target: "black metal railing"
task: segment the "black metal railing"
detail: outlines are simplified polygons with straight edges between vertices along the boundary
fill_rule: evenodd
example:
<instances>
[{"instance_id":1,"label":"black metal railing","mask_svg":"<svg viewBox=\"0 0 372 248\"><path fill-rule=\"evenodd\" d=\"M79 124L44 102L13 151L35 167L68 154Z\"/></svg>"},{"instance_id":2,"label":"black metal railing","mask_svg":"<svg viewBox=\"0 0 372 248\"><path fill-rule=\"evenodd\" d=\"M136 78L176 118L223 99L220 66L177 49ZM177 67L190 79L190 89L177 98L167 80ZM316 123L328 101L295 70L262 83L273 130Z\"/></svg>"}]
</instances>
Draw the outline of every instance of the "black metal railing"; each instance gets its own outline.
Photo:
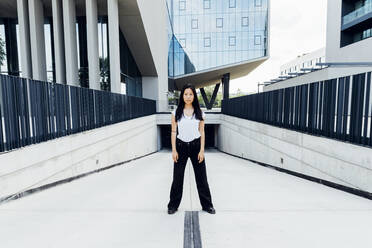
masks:
<instances>
[{"instance_id":1,"label":"black metal railing","mask_svg":"<svg viewBox=\"0 0 372 248\"><path fill-rule=\"evenodd\" d=\"M33 80L4 75L0 75L0 152L7 151L17 148L88 130L156 113L156 101L148 99L118 94L109 92Z\"/></svg>"},{"instance_id":2,"label":"black metal railing","mask_svg":"<svg viewBox=\"0 0 372 248\"><path fill-rule=\"evenodd\" d=\"M318 82L250 95L224 100L222 102L222 113L228 115L276 126L350 142L356 144L372 146L372 121L371 117L372 107L371 72L359 74Z\"/></svg>"}]
</instances>

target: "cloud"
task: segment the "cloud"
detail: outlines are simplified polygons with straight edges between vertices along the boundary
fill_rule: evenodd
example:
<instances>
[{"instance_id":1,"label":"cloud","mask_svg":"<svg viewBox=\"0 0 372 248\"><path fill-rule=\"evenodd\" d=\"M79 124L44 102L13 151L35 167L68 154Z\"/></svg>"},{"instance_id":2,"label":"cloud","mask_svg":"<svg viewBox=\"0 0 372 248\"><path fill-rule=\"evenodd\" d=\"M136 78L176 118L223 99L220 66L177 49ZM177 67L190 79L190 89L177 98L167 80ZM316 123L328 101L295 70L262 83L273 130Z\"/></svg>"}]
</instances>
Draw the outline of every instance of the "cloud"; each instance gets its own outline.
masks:
<instances>
[{"instance_id":1,"label":"cloud","mask_svg":"<svg viewBox=\"0 0 372 248\"><path fill-rule=\"evenodd\" d=\"M238 79L232 80L230 86L230 91L235 93L238 88L245 92L257 91L257 83L267 81L277 77L280 72L280 66L294 59L298 55L310 52L326 46L326 15L327 1L323 0L299 0L295 1L291 0L271 0L270 39L270 58L259 67L248 75Z\"/></svg>"}]
</instances>

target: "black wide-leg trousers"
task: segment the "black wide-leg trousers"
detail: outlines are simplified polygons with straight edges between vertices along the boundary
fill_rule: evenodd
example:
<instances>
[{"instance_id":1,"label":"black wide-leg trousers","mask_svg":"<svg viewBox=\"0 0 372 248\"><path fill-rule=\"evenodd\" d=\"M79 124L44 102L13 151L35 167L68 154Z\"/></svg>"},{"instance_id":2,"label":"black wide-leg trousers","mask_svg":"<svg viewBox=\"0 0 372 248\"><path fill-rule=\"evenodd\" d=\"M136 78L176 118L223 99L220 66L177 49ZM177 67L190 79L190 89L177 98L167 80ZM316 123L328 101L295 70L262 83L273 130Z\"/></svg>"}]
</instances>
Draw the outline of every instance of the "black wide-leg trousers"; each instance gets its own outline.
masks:
<instances>
[{"instance_id":1,"label":"black wide-leg trousers","mask_svg":"<svg viewBox=\"0 0 372 248\"><path fill-rule=\"evenodd\" d=\"M207 179L206 167L205 163L205 159L199 164L198 158L198 154L200 151L200 137L190 142L185 142L177 138L176 141L176 149L178 153L178 158L177 162L174 162L173 179L170 194L170 200L168 204L168 209L178 209L182 198L184 179L184 174L186 165L188 158L190 158L193 166L197 187L199 197L202 208L206 209L213 206L209 187Z\"/></svg>"}]
</instances>

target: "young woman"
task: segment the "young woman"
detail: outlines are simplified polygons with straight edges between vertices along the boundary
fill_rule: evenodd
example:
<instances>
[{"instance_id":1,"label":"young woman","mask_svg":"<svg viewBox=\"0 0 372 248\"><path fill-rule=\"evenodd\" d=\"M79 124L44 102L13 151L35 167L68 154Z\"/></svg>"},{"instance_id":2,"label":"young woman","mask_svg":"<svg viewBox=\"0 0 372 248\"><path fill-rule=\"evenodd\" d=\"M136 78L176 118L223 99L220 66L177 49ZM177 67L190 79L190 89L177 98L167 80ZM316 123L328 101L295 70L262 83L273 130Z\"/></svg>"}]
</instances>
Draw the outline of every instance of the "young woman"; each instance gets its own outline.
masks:
<instances>
[{"instance_id":1,"label":"young woman","mask_svg":"<svg viewBox=\"0 0 372 248\"><path fill-rule=\"evenodd\" d=\"M205 113L201 111L194 85L186 84L181 91L179 103L177 109L172 112L171 120L172 126L171 140L172 146L172 156L174 161L173 180L170 195L170 200L168 204L168 214L172 214L176 212L182 199L184 176L185 168L188 158L190 158L193 166L200 202L203 210L211 214L215 214L215 210L213 206L209 186L207 181L207 177L204 153L205 136L204 131L204 123Z\"/></svg>"}]
</instances>

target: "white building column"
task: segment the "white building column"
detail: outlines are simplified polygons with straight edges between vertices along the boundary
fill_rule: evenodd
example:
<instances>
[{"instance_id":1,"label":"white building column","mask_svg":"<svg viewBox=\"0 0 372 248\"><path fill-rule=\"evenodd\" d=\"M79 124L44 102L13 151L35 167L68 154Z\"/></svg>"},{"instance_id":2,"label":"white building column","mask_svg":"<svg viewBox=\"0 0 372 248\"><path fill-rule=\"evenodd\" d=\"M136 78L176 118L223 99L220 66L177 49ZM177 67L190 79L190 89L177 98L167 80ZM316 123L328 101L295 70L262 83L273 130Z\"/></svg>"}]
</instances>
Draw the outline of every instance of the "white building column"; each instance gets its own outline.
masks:
<instances>
[{"instance_id":1,"label":"white building column","mask_svg":"<svg viewBox=\"0 0 372 248\"><path fill-rule=\"evenodd\" d=\"M41 0L28 0L29 8L29 14L30 36L31 45L32 67L32 71L33 79L38 80L47 81L46 62L45 42L44 33L44 19L43 4Z\"/></svg>"},{"instance_id":2,"label":"white building column","mask_svg":"<svg viewBox=\"0 0 372 248\"><path fill-rule=\"evenodd\" d=\"M65 63L64 42L63 27L62 4L61 0L52 0L53 24L54 47L55 55L55 67L56 81L57 83L66 84L66 70Z\"/></svg>"},{"instance_id":3,"label":"white building column","mask_svg":"<svg viewBox=\"0 0 372 248\"><path fill-rule=\"evenodd\" d=\"M101 89L99 80L100 78L99 64L98 41L98 23L97 4L97 0L86 0L86 9L87 29L87 33L89 36L87 40L88 56L89 88L99 90Z\"/></svg>"},{"instance_id":4,"label":"white building column","mask_svg":"<svg viewBox=\"0 0 372 248\"><path fill-rule=\"evenodd\" d=\"M21 53L19 57L21 63L22 77L28 78L32 78L32 72L31 53L30 34L29 25L28 2L27 0L17 0L18 23L19 25L19 35L20 49Z\"/></svg>"},{"instance_id":5,"label":"white building column","mask_svg":"<svg viewBox=\"0 0 372 248\"><path fill-rule=\"evenodd\" d=\"M119 93L121 92L120 71L120 56L119 33L119 17L118 4L118 0L107 0L108 10L108 22L109 42L110 72L111 92Z\"/></svg>"},{"instance_id":6,"label":"white building column","mask_svg":"<svg viewBox=\"0 0 372 248\"><path fill-rule=\"evenodd\" d=\"M76 27L76 13L75 0L63 0L63 19L64 29L65 53L66 75L66 81L68 85L72 85L79 86L78 73L78 57L77 50Z\"/></svg>"},{"instance_id":7,"label":"white building column","mask_svg":"<svg viewBox=\"0 0 372 248\"><path fill-rule=\"evenodd\" d=\"M158 77L142 77L142 81L143 97L146 98L156 100L157 107L156 108L157 112L160 112L169 111L168 106L168 76L167 74L163 74Z\"/></svg>"}]
</instances>

